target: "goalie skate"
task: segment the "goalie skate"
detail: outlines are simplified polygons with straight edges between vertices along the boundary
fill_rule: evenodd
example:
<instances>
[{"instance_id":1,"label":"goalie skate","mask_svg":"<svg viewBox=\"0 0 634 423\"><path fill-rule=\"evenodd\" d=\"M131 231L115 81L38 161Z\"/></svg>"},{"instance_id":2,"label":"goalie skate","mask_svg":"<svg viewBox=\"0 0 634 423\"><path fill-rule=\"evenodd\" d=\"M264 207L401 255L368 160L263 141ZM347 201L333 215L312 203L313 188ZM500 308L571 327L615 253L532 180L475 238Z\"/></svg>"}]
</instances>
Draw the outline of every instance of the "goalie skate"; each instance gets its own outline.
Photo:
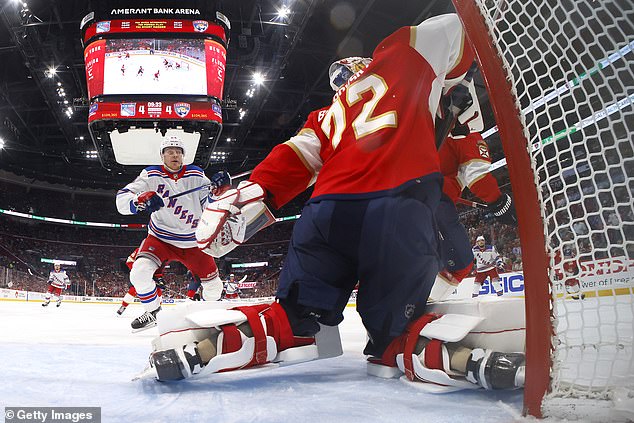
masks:
<instances>
[{"instance_id":1,"label":"goalie skate","mask_svg":"<svg viewBox=\"0 0 634 423\"><path fill-rule=\"evenodd\" d=\"M495 352L490 350L474 349L467 363L467 370L466 379L481 386L486 389L515 389L524 386L525 362L524 354L520 353L507 353Z\"/></svg>"}]
</instances>

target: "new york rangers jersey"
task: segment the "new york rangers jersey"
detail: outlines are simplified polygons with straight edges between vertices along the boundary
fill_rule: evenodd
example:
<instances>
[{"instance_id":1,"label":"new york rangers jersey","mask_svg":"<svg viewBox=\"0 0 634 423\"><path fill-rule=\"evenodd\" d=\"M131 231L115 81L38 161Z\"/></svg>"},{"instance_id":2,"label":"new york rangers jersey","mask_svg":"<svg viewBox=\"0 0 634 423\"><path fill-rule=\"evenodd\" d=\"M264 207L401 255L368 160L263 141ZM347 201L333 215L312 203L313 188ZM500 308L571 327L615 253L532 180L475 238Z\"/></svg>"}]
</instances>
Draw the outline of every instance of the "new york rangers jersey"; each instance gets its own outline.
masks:
<instances>
[{"instance_id":1,"label":"new york rangers jersey","mask_svg":"<svg viewBox=\"0 0 634 423\"><path fill-rule=\"evenodd\" d=\"M476 273L485 272L494 268L495 267L500 267L503 265L503 261L496 250L494 246L490 245L485 245L483 249L482 249L477 245L473 247L473 254L475 258L476 262Z\"/></svg>"},{"instance_id":2,"label":"new york rangers jersey","mask_svg":"<svg viewBox=\"0 0 634 423\"><path fill-rule=\"evenodd\" d=\"M444 179L443 192L449 196L455 204L464 188L469 188L472 193L488 203L494 203L501 195L496 179L490 173L491 158L487 144L479 133L475 132L459 139L447 138L439 149L440 165Z\"/></svg>"},{"instance_id":3,"label":"new york rangers jersey","mask_svg":"<svg viewBox=\"0 0 634 423\"><path fill-rule=\"evenodd\" d=\"M336 93L330 106L311 113L299 133L283 144L276 146L265 160L256 167L250 179L266 188L273 207L280 207L314 183L313 199L329 198L348 199L377 197L401 191L425 179L441 178L439 161L435 143L434 120L442 92L450 80L460 81L473 62L473 54L466 41L459 18L454 13L429 19L417 26L401 28L381 42L374 51L373 60L368 67L354 75Z\"/></svg>"},{"instance_id":4,"label":"new york rangers jersey","mask_svg":"<svg viewBox=\"0 0 634 423\"><path fill-rule=\"evenodd\" d=\"M148 226L148 233L171 245L181 248L191 248L196 246L195 230L208 198L208 190L202 190L170 200L168 196L210 183L202 169L196 166L186 165L178 172L170 172L163 166L150 166L144 169L136 179L117 192L116 202L118 211L122 214L127 215L134 214L138 211L134 204L134 199L137 194L150 191L154 191L164 200L165 206L151 214Z\"/></svg>"},{"instance_id":5,"label":"new york rangers jersey","mask_svg":"<svg viewBox=\"0 0 634 423\"><path fill-rule=\"evenodd\" d=\"M65 289L70 283L69 277L67 275L65 270L55 271L54 270L49 273L48 281L53 287Z\"/></svg>"}]
</instances>

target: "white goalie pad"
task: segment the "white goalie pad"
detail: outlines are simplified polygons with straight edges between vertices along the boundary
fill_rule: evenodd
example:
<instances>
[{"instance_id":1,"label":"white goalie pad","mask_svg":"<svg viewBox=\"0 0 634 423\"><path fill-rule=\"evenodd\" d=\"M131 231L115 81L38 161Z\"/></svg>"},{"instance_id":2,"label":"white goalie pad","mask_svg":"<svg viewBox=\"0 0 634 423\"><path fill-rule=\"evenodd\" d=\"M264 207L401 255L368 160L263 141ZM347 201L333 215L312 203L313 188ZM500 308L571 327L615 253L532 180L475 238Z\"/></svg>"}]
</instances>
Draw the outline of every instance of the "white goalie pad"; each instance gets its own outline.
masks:
<instances>
[{"instance_id":1,"label":"white goalie pad","mask_svg":"<svg viewBox=\"0 0 634 423\"><path fill-rule=\"evenodd\" d=\"M460 377L455 378L450 376L452 373L449 369L449 358L443 346L443 364L445 371L437 369L430 369L424 366L424 349L420 357L414 355L411 357L415 375L422 381L410 381L405 376L401 376L401 380L419 389L432 393L446 393L466 389L478 389L481 387ZM396 362L399 369L404 372L405 368L403 354L396 355Z\"/></svg>"},{"instance_id":2,"label":"white goalie pad","mask_svg":"<svg viewBox=\"0 0 634 423\"><path fill-rule=\"evenodd\" d=\"M424 326L420 333L420 335L430 339L437 339L446 342L457 342L461 340L483 320L483 317L458 314L446 314Z\"/></svg>"},{"instance_id":3,"label":"white goalie pad","mask_svg":"<svg viewBox=\"0 0 634 423\"><path fill-rule=\"evenodd\" d=\"M221 326L229 324L239 325L248 321L247 316L239 310L229 310L219 307L220 303L226 307L227 303L207 302L193 302L179 306L174 309L161 312L158 319L158 325L160 336L153 341L153 351L172 349L181 350L183 346L208 339L212 340L217 351L222 351L224 336ZM278 353L276 343L273 337L266 335L266 367L277 367L325 358L335 357L343 353L338 327L332 327L320 325L320 330L314 337L316 343L309 345L292 347ZM228 370L240 369L250 363L254 356L256 339L239 331L241 340L240 349L235 352L216 354L198 374L208 374ZM266 325L262 316L260 320L266 331Z\"/></svg>"},{"instance_id":4,"label":"white goalie pad","mask_svg":"<svg viewBox=\"0 0 634 423\"><path fill-rule=\"evenodd\" d=\"M276 222L275 218L267 206L261 201L257 201L246 205L240 209L240 214L231 216L224 224L218 236L202 251L216 258L222 257L249 239L260 230L265 228Z\"/></svg>"},{"instance_id":5,"label":"white goalie pad","mask_svg":"<svg viewBox=\"0 0 634 423\"><path fill-rule=\"evenodd\" d=\"M461 342L464 347L490 349L501 352L521 352L525 350L525 337L526 327L525 318L524 299L520 297L506 298L483 298L478 301L466 300L454 300L436 303L428 304L428 311L440 314L457 314L473 316L482 320L467 334Z\"/></svg>"}]
</instances>

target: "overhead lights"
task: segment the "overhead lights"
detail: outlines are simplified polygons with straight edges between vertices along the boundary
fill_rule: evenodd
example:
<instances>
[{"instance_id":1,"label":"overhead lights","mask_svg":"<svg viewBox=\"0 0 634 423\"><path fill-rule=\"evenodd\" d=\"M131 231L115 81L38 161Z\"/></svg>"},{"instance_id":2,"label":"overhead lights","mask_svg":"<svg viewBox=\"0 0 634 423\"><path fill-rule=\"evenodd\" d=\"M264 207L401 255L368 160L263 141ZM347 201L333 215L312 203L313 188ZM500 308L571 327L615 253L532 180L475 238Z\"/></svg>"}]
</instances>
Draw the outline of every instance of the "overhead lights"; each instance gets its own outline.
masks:
<instances>
[{"instance_id":1,"label":"overhead lights","mask_svg":"<svg viewBox=\"0 0 634 423\"><path fill-rule=\"evenodd\" d=\"M240 108L239 111L239 118L241 121L246 114L247 112L247 110Z\"/></svg>"},{"instance_id":2,"label":"overhead lights","mask_svg":"<svg viewBox=\"0 0 634 423\"><path fill-rule=\"evenodd\" d=\"M211 153L211 161L218 162L225 162L229 155L229 152L225 151L215 151Z\"/></svg>"},{"instance_id":3,"label":"overhead lights","mask_svg":"<svg viewBox=\"0 0 634 423\"><path fill-rule=\"evenodd\" d=\"M278 9L277 18L282 19L282 20L287 18L290 13L290 9L286 6L282 6L282 8Z\"/></svg>"},{"instance_id":4,"label":"overhead lights","mask_svg":"<svg viewBox=\"0 0 634 423\"><path fill-rule=\"evenodd\" d=\"M94 159L98 158L98 152L95 150L89 150L85 151L85 158L90 159Z\"/></svg>"},{"instance_id":5,"label":"overhead lights","mask_svg":"<svg viewBox=\"0 0 634 423\"><path fill-rule=\"evenodd\" d=\"M56 75L57 71L55 67L49 67L45 72L45 76L48 78L52 78Z\"/></svg>"},{"instance_id":6,"label":"overhead lights","mask_svg":"<svg viewBox=\"0 0 634 423\"><path fill-rule=\"evenodd\" d=\"M4 139L0 138L0 150L2 150L4 148L5 144L5 143Z\"/></svg>"},{"instance_id":7,"label":"overhead lights","mask_svg":"<svg viewBox=\"0 0 634 423\"><path fill-rule=\"evenodd\" d=\"M253 82L257 85L263 85L264 81L264 76L263 74L259 72L255 72L253 75Z\"/></svg>"}]
</instances>

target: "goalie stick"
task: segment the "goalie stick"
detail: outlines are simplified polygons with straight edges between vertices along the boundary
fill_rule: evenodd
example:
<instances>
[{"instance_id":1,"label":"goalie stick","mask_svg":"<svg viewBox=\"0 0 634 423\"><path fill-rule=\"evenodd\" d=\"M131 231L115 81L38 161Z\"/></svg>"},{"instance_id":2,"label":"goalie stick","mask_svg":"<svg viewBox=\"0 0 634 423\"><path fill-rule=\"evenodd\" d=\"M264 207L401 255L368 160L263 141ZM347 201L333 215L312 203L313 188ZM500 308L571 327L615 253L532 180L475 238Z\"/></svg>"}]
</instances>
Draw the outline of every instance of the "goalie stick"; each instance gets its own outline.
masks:
<instances>
[{"instance_id":1,"label":"goalie stick","mask_svg":"<svg viewBox=\"0 0 634 423\"><path fill-rule=\"evenodd\" d=\"M486 209L490 207L485 204L480 203L469 200L460 197L456 200L456 204L457 203L471 207L476 208L482 209Z\"/></svg>"},{"instance_id":2,"label":"goalie stick","mask_svg":"<svg viewBox=\"0 0 634 423\"><path fill-rule=\"evenodd\" d=\"M175 194L168 197L170 200L195 192L211 187L213 185L211 182L210 184L206 184ZM253 170L249 170L244 172L243 172L233 176L231 176L232 179L236 179L249 175L253 172Z\"/></svg>"}]
</instances>

